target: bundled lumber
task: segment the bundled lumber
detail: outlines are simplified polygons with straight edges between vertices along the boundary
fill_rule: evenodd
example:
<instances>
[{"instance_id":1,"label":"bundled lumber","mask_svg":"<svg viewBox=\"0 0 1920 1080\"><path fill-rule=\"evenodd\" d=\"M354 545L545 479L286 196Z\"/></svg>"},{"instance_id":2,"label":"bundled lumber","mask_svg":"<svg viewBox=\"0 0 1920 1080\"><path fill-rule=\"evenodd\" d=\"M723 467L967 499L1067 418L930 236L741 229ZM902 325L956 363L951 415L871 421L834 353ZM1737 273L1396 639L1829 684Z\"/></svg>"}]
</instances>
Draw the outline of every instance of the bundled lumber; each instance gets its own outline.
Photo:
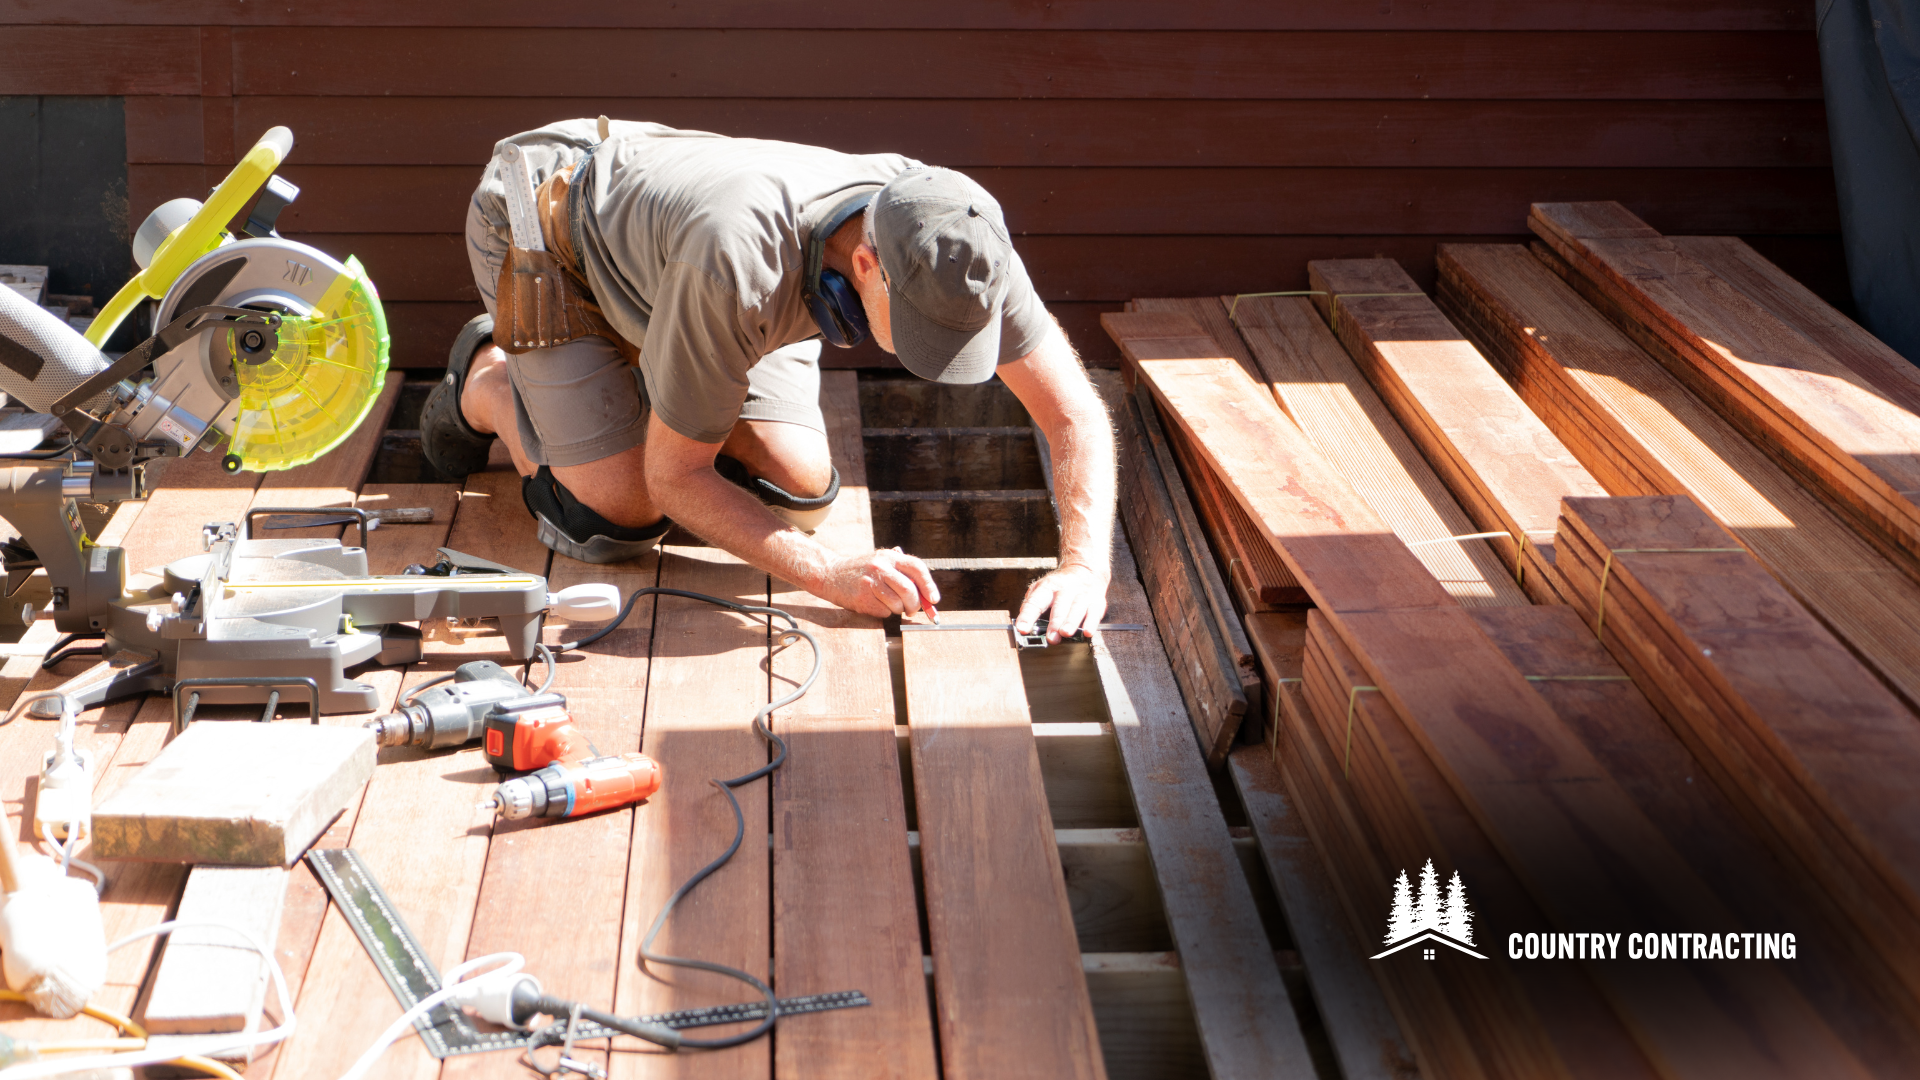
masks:
<instances>
[{"instance_id":1,"label":"bundled lumber","mask_svg":"<svg viewBox=\"0 0 1920 1080\"><path fill-rule=\"evenodd\" d=\"M1234 319L1278 400L1305 433L1444 588L1464 606L1510 606L1530 603L1516 580L1514 562L1503 562L1471 517L1460 506L1306 298L1262 297L1245 299L1237 306Z\"/></svg>"},{"instance_id":2,"label":"bundled lumber","mask_svg":"<svg viewBox=\"0 0 1920 1080\"><path fill-rule=\"evenodd\" d=\"M1247 612L1270 610L1281 605L1306 604L1306 594L1268 542L1233 499L1225 493L1212 473L1202 466L1178 430L1167 432L1217 556L1225 560L1227 579ZM1184 315L1194 320L1258 381L1266 381L1228 318L1228 311L1219 299L1205 297L1181 299L1138 299L1129 301L1126 310Z\"/></svg>"},{"instance_id":3,"label":"bundled lumber","mask_svg":"<svg viewBox=\"0 0 1920 1080\"><path fill-rule=\"evenodd\" d=\"M1546 922L1554 927L1740 925L1524 677L1258 387L1191 322L1182 327L1160 314L1103 315L1103 322L1171 422L1183 429L1248 515L1267 532L1337 640L1353 660L1333 674L1343 708L1373 697L1408 733L1396 756L1373 727L1354 723L1354 753L1391 766L1399 792L1410 791L1424 762L1432 790L1458 799L1455 820L1475 824ZM1686 966L1591 965L1584 970L1613 1014L1587 1012L1578 1042L1550 1018L1576 1001L1577 985L1537 1001L1550 1050L1522 1036L1471 1046L1472 1072L1454 1073L1427 1048L1466 1030L1441 1018L1429 1029L1415 1015L1416 1001L1397 995L1395 1001L1426 1068L1438 1075L1555 1075L1616 1060L1590 1051L1584 1035L1615 1022L1631 1034L1634 1049L1665 1075L1865 1075L1861 1063L1775 967L1755 962L1734 981ZM1444 874L1466 856L1467 832L1443 835L1429 818L1425 847ZM1321 737L1345 774L1345 723L1338 744ZM1497 998L1476 997L1457 1008L1486 1008ZM1384 879L1372 905L1384 907Z\"/></svg>"},{"instance_id":4,"label":"bundled lumber","mask_svg":"<svg viewBox=\"0 0 1920 1080\"><path fill-rule=\"evenodd\" d=\"M1637 499L1567 500L1560 530L1564 576L1597 633L1703 761L1714 767L1783 854L1840 900L1848 915L1886 954L1913 991L1920 995L1920 792L1911 781L1920 771L1920 730L1912 712L1878 682L1748 554L1687 496L1652 496Z\"/></svg>"},{"instance_id":5,"label":"bundled lumber","mask_svg":"<svg viewBox=\"0 0 1920 1080\"><path fill-rule=\"evenodd\" d=\"M1794 474L1813 487L1879 546L1902 559L1908 573L1920 574L1920 417L1883 395L1872 382L1615 203L1541 203L1533 206L1528 225L1563 258L1570 281L1697 393ZM1854 362L1887 362L1856 351Z\"/></svg>"},{"instance_id":6,"label":"bundled lumber","mask_svg":"<svg viewBox=\"0 0 1920 1080\"><path fill-rule=\"evenodd\" d=\"M1552 536L1561 497L1605 495L1601 486L1400 268L1392 260L1338 260L1309 262L1309 276L1335 332L1481 529L1502 534L1491 542L1538 602L1554 602Z\"/></svg>"},{"instance_id":7,"label":"bundled lumber","mask_svg":"<svg viewBox=\"0 0 1920 1080\"><path fill-rule=\"evenodd\" d=\"M1120 516L1135 550L1158 627L1209 767L1223 764L1249 708L1246 680L1258 687L1258 671L1240 665L1214 605L1223 601L1211 596L1203 570L1217 573L1210 560L1202 567L1187 544L1173 492L1159 462L1148 426L1158 422L1143 412L1140 401L1129 396L1126 410L1118 420L1120 432Z\"/></svg>"},{"instance_id":8,"label":"bundled lumber","mask_svg":"<svg viewBox=\"0 0 1920 1080\"><path fill-rule=\"evenodd\" d=\"M1836 515L1591 307L1540 261L1518 246L1444 245L1439 253L1441 301L1500 364L1528 403L1615 495L1688 494L1911 706L1920 703L1920 587Z\"/></svg>"}]
</instances>

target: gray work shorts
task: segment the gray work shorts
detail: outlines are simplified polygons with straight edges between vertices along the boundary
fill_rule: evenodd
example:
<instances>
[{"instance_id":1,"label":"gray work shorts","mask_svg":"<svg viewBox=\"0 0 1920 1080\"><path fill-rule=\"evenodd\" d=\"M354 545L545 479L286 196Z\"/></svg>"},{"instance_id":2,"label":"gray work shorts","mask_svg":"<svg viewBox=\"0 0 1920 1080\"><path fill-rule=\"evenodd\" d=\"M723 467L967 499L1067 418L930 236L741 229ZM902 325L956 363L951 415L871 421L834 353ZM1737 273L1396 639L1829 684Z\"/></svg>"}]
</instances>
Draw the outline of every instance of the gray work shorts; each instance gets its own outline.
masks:
<instances>
[{"instance_id":1,"label":"gray work shorts","mask_svg":"<svg viewBox=\"0 0 1920 1080\"><path fill-rule=\"evenodd\" d=\"M506 355L516 418L525 454L533 464L560 467L581 465L642 445L649 412L641 369L629 364L609 340L594 335L556 347ZM819 405L821 342L812 340L783 347L761 358L747 373L748 391L739 413L741 419L794 423L825 434L825 424ZM507 222L490 222L478 198L470 202L465 231L470 262L482 300L490 314L494 312L496 279L510 240Z\"/></svg>"}]
</instances>

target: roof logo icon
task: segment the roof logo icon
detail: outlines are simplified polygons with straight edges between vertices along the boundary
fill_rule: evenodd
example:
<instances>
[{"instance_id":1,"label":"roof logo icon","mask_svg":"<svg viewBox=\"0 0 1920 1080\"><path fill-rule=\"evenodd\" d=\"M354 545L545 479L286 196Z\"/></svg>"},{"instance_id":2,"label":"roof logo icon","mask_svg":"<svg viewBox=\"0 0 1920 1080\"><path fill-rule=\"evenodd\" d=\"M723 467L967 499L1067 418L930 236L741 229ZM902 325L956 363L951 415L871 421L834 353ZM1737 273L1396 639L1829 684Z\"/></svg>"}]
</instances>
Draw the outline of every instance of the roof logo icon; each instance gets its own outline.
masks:
<instances>
[{"instance_id":1,"label":"roof logo icon","mask_svg":"<svg viewBox=\"0 0 1920 1080\"><path fill-rule=\"evenodd\" d=\"M1430 858L1423 868L1417 898L1405 870L1401 872L1394 885L1394 900L1385 941L1388 947L1370 959L1379 960L1423 941L1443 945L1479 959L1488 958L1469 947L1473 944L1472 912L1468 907L1463 884L1457 870L1452 876L1442 901L1437 873ZM1435 949L1425 949L1426 959L1434 959Z\"/></svg>"}]
</instances>

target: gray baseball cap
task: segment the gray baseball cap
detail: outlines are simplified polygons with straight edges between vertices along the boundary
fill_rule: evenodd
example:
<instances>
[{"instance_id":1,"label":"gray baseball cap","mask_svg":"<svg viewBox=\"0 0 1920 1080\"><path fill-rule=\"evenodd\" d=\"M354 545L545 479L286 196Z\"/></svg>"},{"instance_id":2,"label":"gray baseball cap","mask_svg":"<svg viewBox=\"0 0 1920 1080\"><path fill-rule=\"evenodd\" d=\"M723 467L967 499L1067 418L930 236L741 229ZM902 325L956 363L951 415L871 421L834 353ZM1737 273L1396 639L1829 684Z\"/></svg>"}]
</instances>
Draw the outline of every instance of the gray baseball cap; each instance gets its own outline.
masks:
<instances>
[{"instance_id":1,"label":"gray baseball cap","mask_svg":"<svg viewBox=\"0 0 1920 1080\"><path fill-rule=\"evenodd\" d=\"M882 187L869 206L877 252L888 282L893 343L901 364L920 377L944 383L979 383L992 377L999 360L1002 314L1013 262L1013 249L999 204L979 185L958 171L921 166L904 172Z\"/></svg>"}]
</instances>

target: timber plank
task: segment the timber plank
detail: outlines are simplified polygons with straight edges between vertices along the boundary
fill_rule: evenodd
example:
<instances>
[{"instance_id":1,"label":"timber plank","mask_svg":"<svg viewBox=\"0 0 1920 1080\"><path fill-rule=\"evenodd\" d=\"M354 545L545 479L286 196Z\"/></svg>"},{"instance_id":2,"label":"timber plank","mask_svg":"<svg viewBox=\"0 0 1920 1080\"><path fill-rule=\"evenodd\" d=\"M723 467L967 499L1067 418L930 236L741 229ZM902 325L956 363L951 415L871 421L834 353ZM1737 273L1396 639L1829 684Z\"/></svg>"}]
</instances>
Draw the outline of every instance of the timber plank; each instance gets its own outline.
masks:
<instances>
[{"instance_id":1,"label":"timber plank","mask_svg":"<svg viewBox=\"0 0 1920 1080\"><path fill-rule=\"evenodd\" d=\"M1804 34L1545 32L1349 33L1200 31L1175 33L1093 30L1066 35L987 31L807 30L800 49L795 32L780 30L607 29L589 36L548 28L240 27L232 31L234 95L495 95L500 85L480 71L436 58L492 54L511 47L531 67L575 72L567 89L582 96L828 98L896 96L904 84L924 98L957 98L1506 99L1818 99L1817 51ZM863 66L822 71L815 56L855 53L872 59ZM315 69L297 57L353 54L356 64ZM987 70L970 58L994 56Z\"/></svg>"},{"instance_id":2,"label":"timber plank","mask_svg":"<svg viewBox=\"0 0 1920 1080\"><path fill-rule=\"evenodd\" d=\"M529 130L561 117L644 117L678 128L830 146L852 153L896 152L961 169L1002 166L1284 167L1325 166L1400 167L1717 168L1824 167L1831 161L1822 103L1778 101L1404 101L1072 100L771 100L754 98L262 96L236 99L234 130L242 139L282 123L299 134L298 164L310 165L481 165L502 132ZM199 164L202 127L199 102L181 98L129 97L128 162ZM1245 139L1246 130L1287 130L1293 139Z\"/></svg>"},{"instance_id":3,"label":"timber plank","mask_svg":"<svg viewBox=\"0 0 1920 1080\"><path fill-rule=\"evenodd\" d=\"M1614 495L1689 494L1803 603L1910 705L1920 702L1920 587L1850 528L1839 517L1578 297L1571 287L1519 247L1448 245L1440 253L1443 298L1512 373L1523 396L1590 462L1603 455L1625 459L1605 468Z\"/></svg>"},{"instance_id":4,"label":"timber plank","mask_svg":"<svg viewBox=\"0 0 1920 1080\"><path fill-rule=\"evenodd\" d=\"M1553 602L1551 543L1561 497L1604 495L1603 488L1396 263L1386 260L1310 262L1309 271L1315 288L1330 295L1315 298L1344 344L1448 483L1481 530L1507 533L1491 540L1508 568L1533 568L1531 595L1543 602Z\"/></svg>"},{"instance_id":5,"label":"timber plank","mask_svg":"<svg viewBox=\"0 0 1920 1080\"><path fill-rule=\"evenodd\" d=\"M673 889L725 849L733 834L734 814L725 795L705 780L740 776L768 762L769 744L749 727L753 714L768 702L768 637L766 617L737 615L696 601L669 597L656 602L641 750L658 762L666 779L661 790L636 811L620 937L622 955L617 970L615 1012L632 1015L747 1000L752 990L732 979L704 972L639 965L638 946ZM770 884L767 783L759 780L735 791L747 824L741 851L677 909L654 945L660 953L716 961L770 979ZM767 577L716 548L663 547L658 584L760 605L767 601ZM610 1068L614 1077L765 1077L771 1069L772 1048L765 1039L719 1054L614 1053ZM725 1036L740 1027L707 1028L706 1037Z\"/></svg>"},{"instance_id":6,"label":"timber plank","mask_svg":"<svg viewBox=\"0 0 1920 1080\"><path fill-rule=\"evenodd\" d=\"M795 29L827 25L873 28L1091 29L1095 28L1260 30L1505 29L1800 31L1809 29L1811 13L1759 0L1600 0L1572 10L1542 9L1521 0L1475 0L1437 11L1422 8L1381 10L1374 4L1341 0L1312 9L1248 8L1229 3L1206 3L1173 12L1149 0L1062 0L1054 9L1036 12L1015 0L989 0L957 10L949 4L918 0L877 10L856 0L833 0L818 7L819 18L798 14L779 0L737 3L713 10L673 3L587 0L545 17L503 0L456 3L428 0L402 12L370 0L347 0L326 8L260 8L241 0L190 0L157 8L140 0L21 0L14 19L32 24L483 26L647 27L658 28L762 26Z\"/></svg>"},{"instance_id":7,"label":"timber plank","mask_svg":"<svg viewBox=\"0 0 1920 1080\"><path fill-rule=\"evenodd\" d=\"M1673 245L1833 355L1867 381L1880 394L1910 412L1920 413L1920 369L1836 309L1736 236L1679 236L1671 238Z\"/></svg>"},{"instance_id":8,"label":"timber plank","mask_svg":"<svg viewBox=\"0 0 1920 1080\"><path fill-rule=\"evenodd\" d=\"M1245 943L1266 939L1211 782L1194 747L1194 735L1156 629L1097 637L1091 648L1134 805L1190 993L1204 1051L1216 1079L1306 1075L1313 1068L1279 972L1266 950L1246 948ZM1148 600L1123 531L1115 529L1109 620L1151 625ZM1111 406L1126 396L1115 375L1103 372L1094 381Z\"/></svg>"},{"instance_id":9,"label":"timber plank","mask_svg":"<svg viewBox=\"0 0 1920 1080\"><path fill-rule=\"evenodd\" d=\"M792 612L822 645L824 672L809 695L775 715L774 730L787 742L790 758L771 779L774 979L787 995L857 988L865 991L873 1006L797 1019L782 1026L775 1041L774 1075L783 1078L871 1076L930 1078L938 1075L910 857L886 638L878 620L834 607L786 582L774 581L771 605ZM828 547L845 553L874 547L857 380L850 371L822 375L821 404L842 486L833 513L814 535ZM814 659L802 641L773 657L774 694L783 695L810 671Z\"/></svg>"},{"instance_id":10,"label":"timber plank","mask_svg":"<svg viewBox=\"0 0 1920 1080\"><path fill-rule=\"evenodd\" d=\"M1404 549L1375 540L1383 529L1340 478L1306 446L1229 360L1186 359L1208 351L1204 337L1133 339L1124 314L1104 320L1179 423L1188 429L1250 514L1266 523L1294 570L1399 716L1549 917L1558 925L1596 925L1657 910L1685 913L1706 923L1733 920L1470 619L1444 595L1418 609L1390 602L1424 575ZM1595 976L1649 1056L1669 1067L1711 1071L1828 1068L1859 1073L1858 1063L1772 968L1735 987L1713 986L1682 976L1646 988L1613 971ZM1715 995L1730 990L1752 1014L1774 1018L1754 1030L1735 1022ZM1346 563L1358 552L1374 555L1364 576ZM1531 733L1523 752L1510 738L1515 725Z\"/></svg>"},{"instance_id":11,"label":"timber plank","mask_svg":"<svg viewBox=\"0 0 1920 1080\"><path fill-rule=\"evenodd\" d=\"M1530 602L1511 575L1512 562L1503 563L1486 539L1457 539L1483 530L1461 507L1370 384L1305 298L1245 298L1235 312L1237 323L1276 398L1329 460L1339 463L1348 480L1452 596L1465 606L1508 606Z\"/></svg>"},{"instance_id":12,"label":"timber plank","mask_svg":"<svg viewBox=\"0 0 1920 1080\"><path fill-rule=\"evenodd\" d=\"M1859 663L1692 502L1681 495L1620 500L1569 500L1566 527L1579 532L1593 553L1607 553L1609 592L1633 592L1647 616L1682 645L1675 662L1717 696L1727 710L1723 724L1743 724L1791 779L1760 805L1798 807L1798 813L1776 819L1776 826L1797 846L1812 845L1801 822L1811 816L1831 822L1856 860L1863 860L1907 910L1905 938L1911 938L1913 913L1920 912L1920 883L1914 849L1920 842L1920 803L1903 779L1920 755L1920 737L1910 711L1874 680L1859 678ZM1675 721L1698 727L1715 719L1690 710ZM1896 947L1889 932L1880 936L1883 949Z\"/></svg>"},{"instance_id":13,"label":"timber plank","mask_svg":"<svg viewBox=\"0 0 1920 1080\"><path fill-rule=\"evenodd\" d=\"M1180 542L1179 529L1169 490L1148 440L1144 408L1151 403L1130 397L1119 423L1120 517L1132 542L1140 547L1142 580L1157 602L1152 605L1153 619L1166 646L1204 756L1210 768L1222 764L1249 707L1236 664L1207 605L1205 590L1189 550Z\"/></svg>"},{"instance_id":14,"label":"timber plank","mask_svg":"<svg viewBox=\"0 0 1920 1080\"><path fill-rule=\"evenodd\" d=\"M241 1030L255 1020L270 985L265 961L252 952L233 949L233 935L207 931L182 930L170 936L156 968L142 1023L151 1032L229 1032ZM289 876L286 867L210 867L197 867L189 874L176 918L184 922L223 922L247 931L264 945L277 941Z\"/></svg>"},{"instance_id":15,"label":"timber plank","mask_svg":"<svg viewBox=\"0 0 1920 1080\"><path fill-rule=\"evenodd\" d=\"M1475 611L1473 617L1614 776L1682 854L1748 926L1792 927L1803 948L1785 972L1879 1075L1899 1075L1915 1056L1920 1028L1897 1017L1913 1015L1913 998L1891 969L1884 949L1851 926L1832 895L1807 875L1791 872L1766 849L1711 771L1704 768L1570 606L1558 606Z\"/></svg>"},{"instance_id":16,"label":"timber plank","mask_svg":"<svg viewBox=\"0 0 1920 1080\"><path fill-rule=\"evenodd\" d=\"M1009 635L996 630L903 633L907 702L944 1075L954 1080L1017 1075L1100 1078L1106 1075L1045 800L1017 658ZM948 612L953 623L1009 622L1008 612Z\"/></svg>"},{"instance_id":17,"label":"timber plank","mask_svg":"<svg viewBox=\"0 0 1920 1080\"><path fill-rule=\"evenodd\" d=\"M1920 569L1920 417L1883 398L1868 380L1676 247L1615 203L1536 203L1528 222L1575 270L1576 283L1615 301L1627 318L1622 327L1780 463L1819 491L1880 546L1904 555L1910 574Z\"/></svg>"}]
</instances>

